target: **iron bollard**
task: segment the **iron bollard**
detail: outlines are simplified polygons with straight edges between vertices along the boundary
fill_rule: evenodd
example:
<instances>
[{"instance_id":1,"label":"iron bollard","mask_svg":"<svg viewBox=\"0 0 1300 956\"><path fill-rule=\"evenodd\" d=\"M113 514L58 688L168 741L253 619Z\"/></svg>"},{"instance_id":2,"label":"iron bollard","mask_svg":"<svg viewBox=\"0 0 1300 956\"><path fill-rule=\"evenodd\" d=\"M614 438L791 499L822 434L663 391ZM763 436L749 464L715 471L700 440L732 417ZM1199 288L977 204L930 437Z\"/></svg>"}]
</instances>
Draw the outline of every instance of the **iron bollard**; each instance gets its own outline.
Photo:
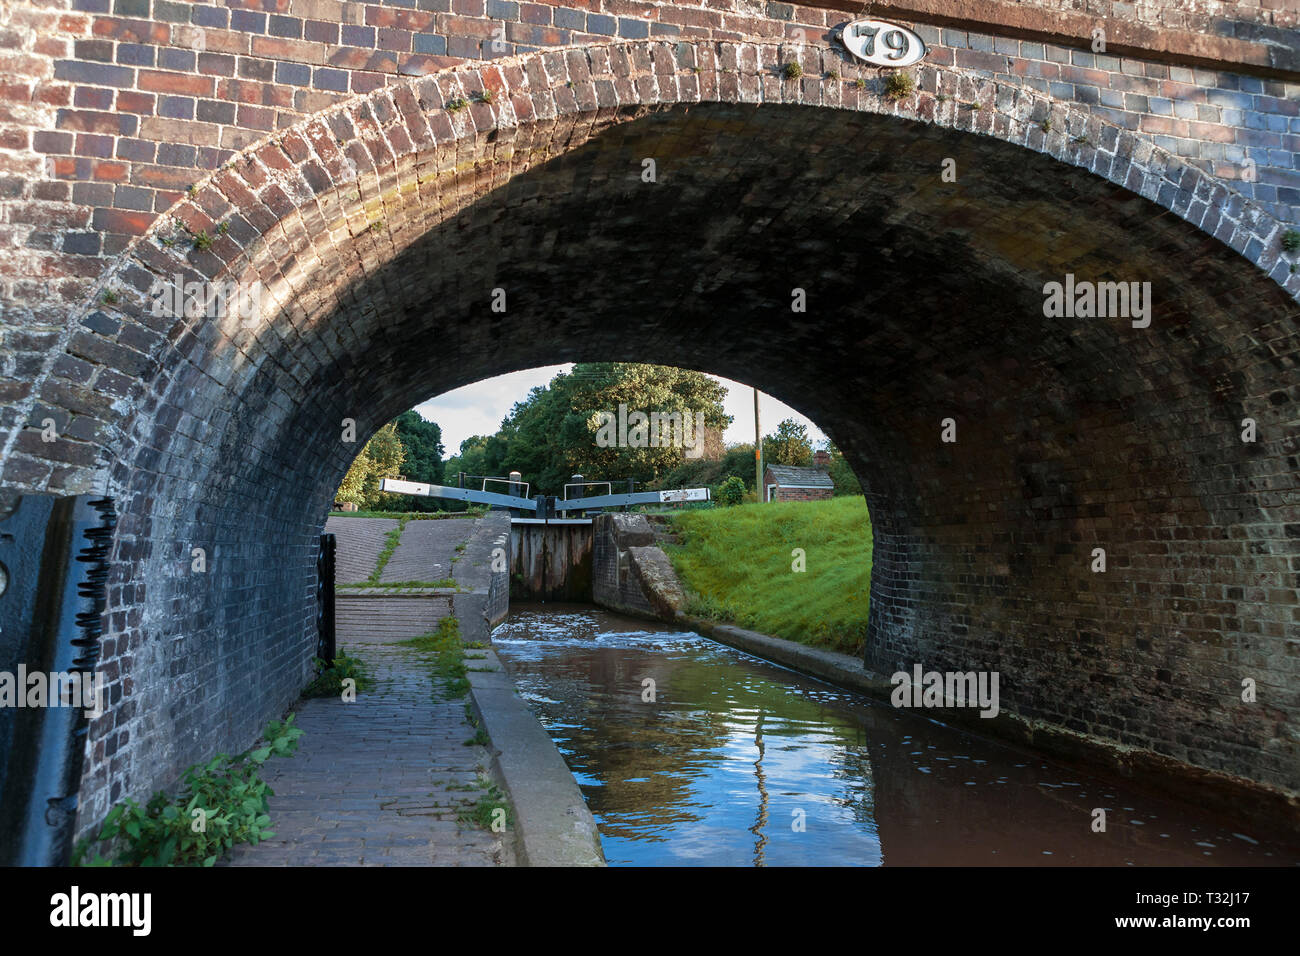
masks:
<instances>
[{"instance_id":1,"label":"iron bollard","mask_svg":"<svg viewBox=\"0 0 1300 956\"><path fill-rule=\"evenodd\" d=\"M326 666L333 664L336 654L335 596L336 535L330 533L320 535L320 547L317 564L318 580L317 596L318 602L317 620L318 628L318 640L317 657L326 662Z\"/></svg>"}]
</instances>

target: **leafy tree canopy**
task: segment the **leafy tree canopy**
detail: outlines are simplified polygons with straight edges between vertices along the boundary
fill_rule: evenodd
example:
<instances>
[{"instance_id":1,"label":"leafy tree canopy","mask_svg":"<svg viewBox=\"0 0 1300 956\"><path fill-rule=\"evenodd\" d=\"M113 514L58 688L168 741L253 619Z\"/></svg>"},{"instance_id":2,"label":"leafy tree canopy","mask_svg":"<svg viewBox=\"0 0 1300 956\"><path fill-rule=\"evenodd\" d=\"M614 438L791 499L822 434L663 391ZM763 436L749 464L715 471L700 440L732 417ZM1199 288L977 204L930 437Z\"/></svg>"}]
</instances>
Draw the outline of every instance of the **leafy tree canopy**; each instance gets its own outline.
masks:
<instances>
[{"instance_id":1,"label":"leafy tree canopy","mask_svg":"<svg viewBox=\"0 0 1300 956\"><path fill-rule=\"evenodd\" d=\"M588 363L556 376L547 386L533 388L527 398L515 405L496 434L467 450L462 444L463 471L500 476L517 469L536 491L558 493L574 473L581 473L589 480L617 480L630 478L648 485L686 461L722 454L720 435L731 419L723 412L724 386L701 372L640 363Z\"/></svg>"},{"instance_id":2,"label":"leafy tree canopy","mask_svg":"<svg viewBox=\"0 0 1300 956\"><path fill-rule=\"evenodd\" d=\"M765 436L763 440L763 465L781 465L807 467L812 463L813 448L805 426L796 422L792 419L786 419L779 424L775 432Z\"/></svg>"},{"instance_id":3,"label":"leafy tree canopy","mask_svg":"<svg viewBox=\"0 0 1300 956\"><path fill-rule=\"evenodd\" d=\"M396 423L389 423L379 430L366 444L351 465L335 497L336 501L355 502L361 510L371 510L380 506L382 499L394 497L378 490L381 479L399 477L405 457L405 450L398 436Z\"/></svg>"}]
</instances>

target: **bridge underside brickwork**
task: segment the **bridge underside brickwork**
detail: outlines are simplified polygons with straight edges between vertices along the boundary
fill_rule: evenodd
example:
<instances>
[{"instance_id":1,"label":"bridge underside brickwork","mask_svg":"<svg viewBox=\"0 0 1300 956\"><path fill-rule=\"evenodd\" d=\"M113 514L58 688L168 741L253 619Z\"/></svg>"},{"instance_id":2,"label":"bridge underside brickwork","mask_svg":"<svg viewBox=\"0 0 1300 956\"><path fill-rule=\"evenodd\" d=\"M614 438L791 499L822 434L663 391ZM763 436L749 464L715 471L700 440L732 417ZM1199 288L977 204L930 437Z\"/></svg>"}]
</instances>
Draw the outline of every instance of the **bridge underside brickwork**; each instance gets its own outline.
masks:
<instances>
[{"instance_id":1,"label":"bridge underside brickwork","mask_svg":"<svg viewBox=\"0 0 1300 956\"><path fill-rule=\"evenodd\" d=\"M151 160L119 164L163 178L162 150L193 149L214 171L185 167L196 188L110 185L112 204L152 187L148 211L91 205L105 158L43 159L5 223L61 209L67 220L44 225L49 246L6 255L3 502L29 491L110 490L120 503L104 661L113 707L92 728L81 821L91 824L113 800L167 783L185 763L244 744L298 694L314 644L314 548L334 490L359 446L341 442L344 419L356 420L358 440L428 395L511 370L568 361L627 360L689 366L753 384L813 417L846 453L865 486L876 533L868 664L878 669L999 670L1003 709L1058 730L1245 780L1286 798L1299 790L1300 502L1296 476L1300 282L1280 241L1297 208L1290 162L1295 85L1286 65L1235 64L1234 92L1283 147L1263 153L1252 180L1234 180L1228 151L1206 160L1190 126L1161 143L1121 89L1118 107L1062 98L1020 61L1069 66L1018 37L1014 55L962 48L937 43L909 98L886 99L878 72L852 65L819 34L804 43L702 37L621 41L572 32L580 48L513 55L416 77L386 74L348 100L294 96L270 110L274 132L240 126L244 104L225 87L236 112L209 147L152 117L130 133L68 132L74 152L83 137L155 142ZM178 273L190 279L263 283L269 303L258 321L153 316L150 288ZM1044 315L1044 284L1065 279L1151 283L1152 320ZM1124 76L1206 89L1156 55L1140 69L1105 74L1108 92ZM799 20L760 20L775 30L821 16L823 31L845 14L797 7ZM206 549L207 572L191 572L194 547ZM61 439L41 441L43 420L54 419ZM1258 702L1241 701L1245 678L1257 683ZM421 12L379 7L401 24ZM793 290L805 290L807 312L791 311ZM1094 548L1106 549L1107 571L1093 572ZM1241 440L1244 418L1256 422L1257 441ZM506 312L492 311L494 289L506 290Z\"/></svg>"}]
</instances>

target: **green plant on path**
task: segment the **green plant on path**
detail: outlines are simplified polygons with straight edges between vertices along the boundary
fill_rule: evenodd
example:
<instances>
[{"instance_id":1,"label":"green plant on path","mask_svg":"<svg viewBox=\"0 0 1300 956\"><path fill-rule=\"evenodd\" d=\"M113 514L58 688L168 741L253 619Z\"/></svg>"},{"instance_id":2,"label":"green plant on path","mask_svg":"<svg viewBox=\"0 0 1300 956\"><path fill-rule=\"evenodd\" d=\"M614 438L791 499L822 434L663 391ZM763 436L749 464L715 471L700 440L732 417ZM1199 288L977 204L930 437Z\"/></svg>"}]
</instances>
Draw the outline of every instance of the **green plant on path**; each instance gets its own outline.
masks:
<instances>
[{"instance_id":1,"label":"green plant on path","mask_svg":"<svg viewBox=\"0 0 1300 956\"><path fill-rule=\"evenodd\" d=\"M503 792L493 783L487 782L479 787L485 787L486 791L475 804L461 810L458 814L458 822L472 824L486 830L495 829L494 824L500 822L502 829L509 828L514 821L511 807Z\"/></svg>"},{"instance_id":2,"label":"green plant on path","mask_svg":"<svg viewBox=\"0 0 1300 956\"><path fill-rule=\"evenodd\" d=\"M451 578L444 578L431 581L421 581L377 582L368 580L364 582L345 585L342 587L355 588L378 589L409 589L413 588L426 589L458 589L457 582Z\"/></svg>"},{"instance_id":3,"label":"green plant on path","mask_svg":"<svg viewBox=\"0 0 1300 956\"><path fill-rule=\"evenodd\" d=\"M274 793L258 772L269 757L294 754L303 731L295 726L292 713L284 720L270 720L263 735L264 744L233 757L222 753L205 763L192 765L185 771L179 791L173 796L159 790L143 806L130 799L113 807L101 825L95 841L104 844L109 855L87 858L90 840L81 840L73 854L73 864L96 866L213 866L220 856L239 843L257 844L271 836L268 798Z\"/></svg>"},{"instance_id":4,"label":"green plant on path","mask_svg":"<svg viewBox=\"0 0 1300 956\"><path fill-rule=\"evenodd\" d=\"M461 641L457 617L449 616L440 620L435 631L400 643L411 648L429 665L435 681L440 683L444 696L449 699L464 697L470 687L466 677L467 669L464 663L464 646Z\"/></svg>"},{"instance_id":5,"label":"green plant on path","mask_svg":"<svg viewBox=\"0 0 1300 956\"><path fill-rule=\"evenodd\" d=\"M340 652L335 658L332 665L327 666L324 660L317 658L313 660L316 671L316 675L303 691L302 696L307 698L338 697L342 695L344 688L344 681L350 679L354 681L354 690L359 693L368 690L373 686L373 682L365 667L364 662Z\"/></svg>"}]
</instances>

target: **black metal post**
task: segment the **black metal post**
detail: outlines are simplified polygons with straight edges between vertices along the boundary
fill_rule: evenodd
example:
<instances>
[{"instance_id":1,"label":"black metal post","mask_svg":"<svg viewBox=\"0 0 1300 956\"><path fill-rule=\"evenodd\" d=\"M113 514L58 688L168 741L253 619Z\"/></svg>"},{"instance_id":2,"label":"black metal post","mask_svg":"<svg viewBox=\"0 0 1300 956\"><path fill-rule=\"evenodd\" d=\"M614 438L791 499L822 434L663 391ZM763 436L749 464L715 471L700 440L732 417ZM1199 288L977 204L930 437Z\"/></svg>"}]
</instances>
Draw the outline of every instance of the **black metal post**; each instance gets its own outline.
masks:
<instances>
[{"instance_id":1,"label":"black metal post","mask_svg":"<svg viewBox=\"0 0 1300 956\"><path fill-rule=\"evenodd\" d=\"M320 547L317 564L318 578L318 611L317 615L318 631L318 643L317 656L328 665L333 664L336 654L335 596L336 535L330 533L320 535Z\"/></svg>"},{"instance_id":2,"label":"black metal post","mask_svg":"<svg viewBox=\"0 0 1300 956\"><path fill-rule=\"evenodd\" d=\"M60 498L35 494L23 497L14 512L0 524L0 561L6 570L6 584L0 591L0 670L42 672L62 685L45 707L0 708L0 865L59 866L69 864L89 719L86 711L100 712L102 686L95 681L106 600L109 552L115 521L114 500L86 495Z\"/></svg>"},{"instance_id":3,"label":"black metal post","mask_svg":"<svg viewBox=\"0 0 1300 956\"><path fill-rule=\"evenodd\" d=\"M570 482L577 485L576 497L580 499L586 497L585 484L585 477L581 474L575 474L571 476ZM581 518L585 517L585 510L580 509L578 510L569 512L570 516L577 518Z\"/></svg>"}]
</instances>

